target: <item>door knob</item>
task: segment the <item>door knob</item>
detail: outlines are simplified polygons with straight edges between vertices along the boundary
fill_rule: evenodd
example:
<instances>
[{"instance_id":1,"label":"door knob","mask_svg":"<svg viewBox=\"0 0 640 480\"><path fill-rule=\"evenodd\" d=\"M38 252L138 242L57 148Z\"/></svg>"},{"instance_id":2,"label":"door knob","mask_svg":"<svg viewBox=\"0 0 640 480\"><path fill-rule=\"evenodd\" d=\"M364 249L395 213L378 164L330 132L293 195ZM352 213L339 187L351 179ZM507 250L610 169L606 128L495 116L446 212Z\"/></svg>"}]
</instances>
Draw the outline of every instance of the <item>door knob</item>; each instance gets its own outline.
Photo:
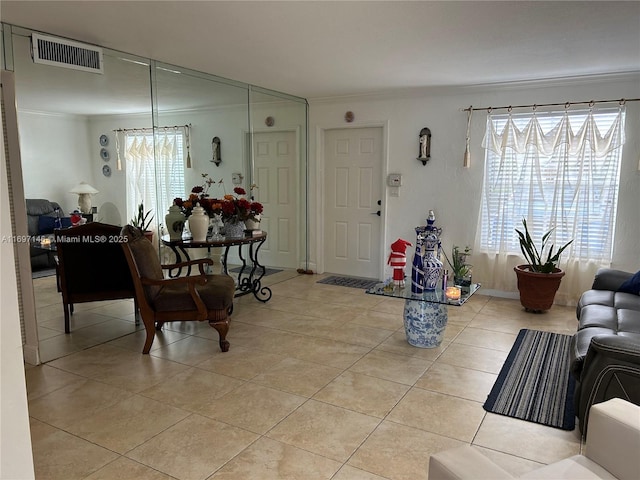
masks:
<instances>
[{"instance_id":1,"label":"door knob","mask_svg":"<svg viewBox=\"0 0 640 480\"><path fill-rule=\"evenodd\" d=\"M381 211L379 210L376 212L372 212L371 215L374 215L381 216Z\"/></svg>"},{"instance_id":2,"label":"door knob","mask_svg":"<svg viewBox=\"0 0 640 480\"><path fill-rule=\"evenodd\" d=\"M377 202L377 206L378 204L380 207L381 203L381 200L378 200Z\"/></svg>"}]
</instances>

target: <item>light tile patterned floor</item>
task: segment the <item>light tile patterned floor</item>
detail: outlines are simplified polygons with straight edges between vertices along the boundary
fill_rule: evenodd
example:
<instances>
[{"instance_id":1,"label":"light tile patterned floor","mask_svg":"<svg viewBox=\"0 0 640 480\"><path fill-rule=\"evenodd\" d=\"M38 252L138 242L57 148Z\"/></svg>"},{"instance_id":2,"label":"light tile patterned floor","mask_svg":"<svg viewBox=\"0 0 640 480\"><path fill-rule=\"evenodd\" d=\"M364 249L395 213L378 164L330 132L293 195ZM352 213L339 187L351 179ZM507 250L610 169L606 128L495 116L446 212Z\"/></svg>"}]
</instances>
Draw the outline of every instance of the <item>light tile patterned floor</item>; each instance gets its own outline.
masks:
<instances>
[{"instance_id":1,"label":"light tile patterned floor","mask_svg":"<svg viewBox=\"0 0 640 480\"><path fill-rule=\"evenodd\" d=\"M265 278L273 290L273 299L265 305L248 296L237 300L228 337L232 347L226 354L219 351L216 332L205 323L168 323L157 336L149 356L141 354L145 331L134 324L132 301L103 302L77 305L71 324L73 334L63 335L61 302L53 277L35 280L43 357L53 359L42 366L26 368L36 478L49 480L148 479L274 480L299 479L367 480L379 479L426 480L429 454L463 444L473 444L508 471L517 474L580 452L579 431L568 432L487 413L481 407L521 327L573 334L576 324L574 308L555 306L546 314L525 314L518 301L477 295L461 308L450 307L445 342L437 349L418 349L406 344L402 323L403 301L367 295L361 290L315 283L322 277L285 271Z\"/></svg>"}]
</instances>

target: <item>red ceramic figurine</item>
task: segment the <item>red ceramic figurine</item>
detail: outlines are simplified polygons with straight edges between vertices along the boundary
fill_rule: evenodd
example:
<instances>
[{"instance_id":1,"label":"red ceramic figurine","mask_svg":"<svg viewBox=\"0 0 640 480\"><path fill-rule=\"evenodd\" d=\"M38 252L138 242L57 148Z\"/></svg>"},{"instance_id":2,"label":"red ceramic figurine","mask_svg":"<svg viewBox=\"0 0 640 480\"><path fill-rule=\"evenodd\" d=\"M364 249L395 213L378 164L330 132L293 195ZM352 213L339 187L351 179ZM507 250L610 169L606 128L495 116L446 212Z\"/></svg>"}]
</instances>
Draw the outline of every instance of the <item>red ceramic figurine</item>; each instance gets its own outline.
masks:
<instances>
[{"instance_id":1,"label":"red ceramic figurine","mask_svg":"<svg viewBox=\"0 0 640 480\"><path fill-rule=\"evenodd\" d=\"M392 251L388 259L388 263L393 269L393 279L395 284L399 286L404 285L405 274L404 269L406 265L406 247L413 245L409 242L400 238L390 245Z\"/></svg>"}]
</instances>

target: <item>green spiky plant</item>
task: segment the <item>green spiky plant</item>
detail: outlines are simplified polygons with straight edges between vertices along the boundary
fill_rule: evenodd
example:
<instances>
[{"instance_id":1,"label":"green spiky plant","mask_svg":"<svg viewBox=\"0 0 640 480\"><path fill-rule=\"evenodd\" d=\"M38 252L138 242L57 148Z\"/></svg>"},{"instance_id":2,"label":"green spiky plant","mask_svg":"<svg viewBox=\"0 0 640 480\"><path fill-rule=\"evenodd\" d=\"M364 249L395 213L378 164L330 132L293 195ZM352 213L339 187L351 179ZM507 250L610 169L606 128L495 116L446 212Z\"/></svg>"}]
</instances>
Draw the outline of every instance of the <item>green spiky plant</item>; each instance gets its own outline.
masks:
<instances>
[{"instance_id":1,"label":"green spiky plant","mask_svg":"<svg viewBox=\"0 0 640 480\"><path fill-rule=\"evenodd\" d=\"M523 219L524 232L515 229L519 237L520 247L523 254L529 265L531 271L542 273L553 273L557 267L562 253L574 240L571 240L557 250L554 255L554 246L552 243L549 249L545 260L543 262L543 257L549 238L553 231L553 228L544 234L542 238L542 247L539 251L529 233L526 219Z\"/></svg>"},{"instance_id":2,"label":"green spiky plant","mask_svg":"<svg viewBox=\"0 0 640 480\"><path fill-rule=\"evenodd\" d=\"M140 231L144 232L149 230L149 227L153 219L152 210L150 210L145 213L144 210L144 203L139 203L137 215L130 220L130 224L135 227L140 229Z\"/></svg>"}]
</instances>

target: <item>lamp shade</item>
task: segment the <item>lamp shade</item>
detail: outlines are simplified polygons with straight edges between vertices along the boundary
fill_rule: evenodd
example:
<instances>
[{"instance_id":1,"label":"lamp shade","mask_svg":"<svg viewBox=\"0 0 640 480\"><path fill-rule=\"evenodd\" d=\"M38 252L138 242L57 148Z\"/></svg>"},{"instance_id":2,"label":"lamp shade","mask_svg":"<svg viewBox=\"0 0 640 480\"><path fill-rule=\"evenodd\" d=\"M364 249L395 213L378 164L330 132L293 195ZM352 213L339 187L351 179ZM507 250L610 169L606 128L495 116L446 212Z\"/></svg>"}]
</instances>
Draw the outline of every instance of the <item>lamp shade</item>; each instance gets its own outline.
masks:
<instances>
[{"instance_id":1,"label":"lamp shade","mask_svg":"<svg viewBox=\"0 0 640 480\"><path fill-rule=\"evenodd\" d=\"M78 205L80 208L81 212L87 214L91 213L91 195L99 193L98 190L93 187L85 182L81 182L74 186L70 193L78 194Z\"/></svg>"},{"instance_id":2,"label":"lamp shade","mask_svg":"<svg viewBox=\"0 0 640 480\"><path fill-rule=\"evenodd\" d=\"M72 188L69 193L80 194L95 194L99 193L99 191L87 183L85 182L80 182Z\"/></svg>"}]
</instances>

